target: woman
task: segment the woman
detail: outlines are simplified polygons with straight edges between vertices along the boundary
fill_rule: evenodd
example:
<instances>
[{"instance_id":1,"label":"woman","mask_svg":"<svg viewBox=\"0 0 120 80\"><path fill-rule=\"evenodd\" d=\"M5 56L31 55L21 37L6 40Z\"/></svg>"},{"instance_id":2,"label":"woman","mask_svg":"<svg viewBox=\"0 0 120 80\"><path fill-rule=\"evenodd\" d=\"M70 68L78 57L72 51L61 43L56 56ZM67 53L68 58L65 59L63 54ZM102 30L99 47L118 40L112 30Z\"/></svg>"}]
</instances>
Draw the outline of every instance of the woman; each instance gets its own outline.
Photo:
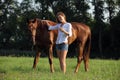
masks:
<instances>
[{"instance_id":1,"label":"woman","mask_svg":"<svg viewBox=\"0 0 120 80\"><path fill-rule=\"evenodd\" d=\"M58 12L56 16L58 24L54 26L50 26L50 25L48 22L47 25L49 26L49 30L58 30L58 36L56 42L56 47L57 53L60 63L61 70L62 70L64 74L66 71L66 58L68 50L68 37L72 36L72 28L71 24L66 21L66 17L64 13L62 12Z\"/></svg>"}]
</instances>

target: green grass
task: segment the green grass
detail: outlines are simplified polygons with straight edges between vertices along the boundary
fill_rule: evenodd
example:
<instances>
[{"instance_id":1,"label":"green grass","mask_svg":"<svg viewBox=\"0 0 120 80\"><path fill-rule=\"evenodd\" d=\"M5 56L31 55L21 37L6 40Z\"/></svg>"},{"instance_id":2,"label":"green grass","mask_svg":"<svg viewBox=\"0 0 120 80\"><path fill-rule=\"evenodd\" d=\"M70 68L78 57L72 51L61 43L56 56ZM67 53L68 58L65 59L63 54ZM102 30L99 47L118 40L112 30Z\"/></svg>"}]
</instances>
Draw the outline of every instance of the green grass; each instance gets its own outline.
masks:
<instances>
[{"instance_id":1,"label":"green grass","mask_svg":"<svg viewBox=\"0 0 120 80\"><path fill-rule=\"evenodd\" d=\"M75 67L76 63L76 58L67 58L67 71L65 75L60 71L59 63L58 58L54 58L53 62L54 62L55 71L54 73L50 73L49 67L48 58L40 58L39 62L35 71L34 69L33 71L32 66L34 58L32 57L0 57L0 80L120 80L120 60L108 60L94 59L90 59L89 66L89 72L85 72L84 67L84 66L83 62L82 62L78 73L76 75L74 72Z\"/></svg>"}]
</instances>

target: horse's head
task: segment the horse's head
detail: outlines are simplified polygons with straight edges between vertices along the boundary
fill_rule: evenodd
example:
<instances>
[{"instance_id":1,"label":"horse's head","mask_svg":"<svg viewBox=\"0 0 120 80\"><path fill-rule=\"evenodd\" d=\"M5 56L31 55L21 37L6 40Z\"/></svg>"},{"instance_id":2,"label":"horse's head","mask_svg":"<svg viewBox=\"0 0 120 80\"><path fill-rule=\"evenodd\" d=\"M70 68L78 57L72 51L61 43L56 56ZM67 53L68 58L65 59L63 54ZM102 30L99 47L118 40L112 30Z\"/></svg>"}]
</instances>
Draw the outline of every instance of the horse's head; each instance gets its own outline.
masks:
<instances>
[{"instance_id":1,"label":"horse's head","mask_svg":"<svg viewBox=\"0 0 120 80\"><path fill-rule=\"evenodd\" d=\"M36 30L37 26L38 26L36 17L35 19L27 20L28 25L28 29L32 32L34 30Z\"/></svg>"},{"instance_id":2,"label":"horse's head","mask_svg":"<svg viewBox=\"0 0 120 80\"><path fill-rule=\"evenodd\" d=\"M45 29L43 30L47 29L46 30L48 29L47 22L51 24L51 25L56 24L54 22L47 20L43 20L35 18L36 19L27 20L28 26L28 28L31 32L35 30L39 27L40 31L41 30Z\"/></svg>"},{"instance_id":3,"label":"horse's head","mask_svg":"<svg viewBox=\"0 0 120 80\"><path fill-rule=\"evenodd\" d=\"M34 46L36 43L36 42L35 38L39 36L39 38L41 38L40 35L43 35L41 36L49 34L48 33L48 27L47 23L49 23L51 25L55 25L56 23L49 20L43 20L35 18L36 19L27 20L28 26L28 28L31 32Z\"/></svg>"},{"instance_id":4,"label":"horse's head","mask_svg":"<svg viewBox=\"0 0 120 80\"><path fill-rule=\"evenodd\" d=\"M36 30L38 26L38 19L35 18L35 19L28 20L27 18L28 28L31 32L33 40L33 44L35 45L35 42Z\"/></svg>"}]
</instances>

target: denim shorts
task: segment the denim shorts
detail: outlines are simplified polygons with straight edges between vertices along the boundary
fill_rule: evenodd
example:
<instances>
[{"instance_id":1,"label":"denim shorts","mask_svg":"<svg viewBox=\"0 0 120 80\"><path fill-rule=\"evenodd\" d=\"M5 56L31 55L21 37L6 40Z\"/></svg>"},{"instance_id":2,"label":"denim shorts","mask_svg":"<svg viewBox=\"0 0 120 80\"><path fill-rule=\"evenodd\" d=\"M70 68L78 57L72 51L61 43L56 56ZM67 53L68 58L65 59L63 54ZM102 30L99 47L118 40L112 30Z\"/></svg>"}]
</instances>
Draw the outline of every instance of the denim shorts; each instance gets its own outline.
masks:
<instances>
[{"instance_id":1,"label":"denim shorts","mask_svg":"<svg viewBox=\"0 0 120 80\"><path fill-rule=\"evenodd\" d=\"M68 44L63 43L61 44L56 44L56 50L68 50Z\"/></svg>"}]
</instances>

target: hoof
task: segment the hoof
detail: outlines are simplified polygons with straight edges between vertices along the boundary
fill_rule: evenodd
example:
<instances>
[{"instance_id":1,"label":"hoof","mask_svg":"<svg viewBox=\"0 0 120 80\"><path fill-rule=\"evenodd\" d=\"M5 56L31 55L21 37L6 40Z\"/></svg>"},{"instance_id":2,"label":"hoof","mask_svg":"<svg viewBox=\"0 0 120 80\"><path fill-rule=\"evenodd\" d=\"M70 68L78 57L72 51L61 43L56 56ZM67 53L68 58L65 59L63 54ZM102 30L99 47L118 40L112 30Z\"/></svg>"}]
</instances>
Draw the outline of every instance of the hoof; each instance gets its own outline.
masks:
<instances>
[{"instance_id":1,"label":"hoof","mask_svg":"<svg viewBox=\"0 0 120 80\"><path fill-rule=\"evenodd\" d=\"M86 72L90 71L88 70L90 69L85 69Z\"/></svg>"}]
</instances>

